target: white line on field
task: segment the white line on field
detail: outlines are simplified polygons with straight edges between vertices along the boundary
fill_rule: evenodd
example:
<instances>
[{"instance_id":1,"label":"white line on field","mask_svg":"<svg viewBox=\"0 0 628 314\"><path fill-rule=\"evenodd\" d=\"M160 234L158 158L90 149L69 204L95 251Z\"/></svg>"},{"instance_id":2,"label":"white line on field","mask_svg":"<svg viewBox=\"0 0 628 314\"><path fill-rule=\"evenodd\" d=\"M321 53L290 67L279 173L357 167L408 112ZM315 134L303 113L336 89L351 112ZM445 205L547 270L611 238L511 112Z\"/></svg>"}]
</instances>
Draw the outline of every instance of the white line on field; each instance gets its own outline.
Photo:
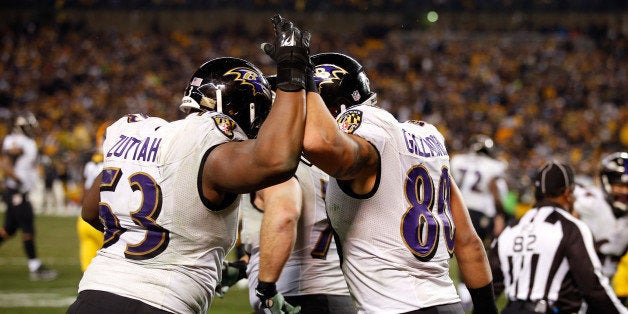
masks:
<instances>
[{"instance_id":1,"label":"white line on field","mask_svg":"<svg viewBox=\"0 0 628 314\"><path fill-rule=\"evenodd\" d=\"M54 293L0 293L0 308L5 307L5 308L10 307L68 307L77 297Z\"/></svg>"},{"instance_id":2,"label":"white line on field","mask_svg":"<svg viewBox=\"0 0 628 314\"><path fill-rule=\"evenodd\" d=\"M79 263L78 258L69 258L43 257L42 259L45 265L78 265ZM0 265L9 265L14 266L25 265L27 262L25 257L0 257Z\"/></svg>"}]
</instances>

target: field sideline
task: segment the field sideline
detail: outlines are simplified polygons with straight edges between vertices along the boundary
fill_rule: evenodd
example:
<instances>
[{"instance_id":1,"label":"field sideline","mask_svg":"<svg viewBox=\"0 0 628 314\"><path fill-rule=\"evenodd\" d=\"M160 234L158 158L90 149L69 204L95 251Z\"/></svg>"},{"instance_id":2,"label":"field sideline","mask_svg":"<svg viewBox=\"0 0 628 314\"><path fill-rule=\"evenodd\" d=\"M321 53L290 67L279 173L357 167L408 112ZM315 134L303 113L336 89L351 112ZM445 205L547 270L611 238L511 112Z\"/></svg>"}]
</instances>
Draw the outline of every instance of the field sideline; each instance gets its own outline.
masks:
<instances>
[{"instance_id":1,"label":"field sideline","mask_svg":"<svg viewBox=\"0 0 628 314\"><path fill-rule=\"evenodd\" d=\"M39 256L45 264L59 272L59 278L53 281L45 282L29 282L25 256L23 252L19 233L11 239L0 245L0 312L4 314L24 314L28 313L49 314L60 314L65 312L76 296L81 274L78 257L78 242L76 234L76 216L50 216L39 214L36 218L36 243ZM248 303L248 290L234 287L222 298L217 298L211 306L210 313L247 314L252 312ZM452 264L452 277L457 280L457 267L454 260ZM4 224L4 213L0 213L0 223Z\"/></svg>"}]
</instances>

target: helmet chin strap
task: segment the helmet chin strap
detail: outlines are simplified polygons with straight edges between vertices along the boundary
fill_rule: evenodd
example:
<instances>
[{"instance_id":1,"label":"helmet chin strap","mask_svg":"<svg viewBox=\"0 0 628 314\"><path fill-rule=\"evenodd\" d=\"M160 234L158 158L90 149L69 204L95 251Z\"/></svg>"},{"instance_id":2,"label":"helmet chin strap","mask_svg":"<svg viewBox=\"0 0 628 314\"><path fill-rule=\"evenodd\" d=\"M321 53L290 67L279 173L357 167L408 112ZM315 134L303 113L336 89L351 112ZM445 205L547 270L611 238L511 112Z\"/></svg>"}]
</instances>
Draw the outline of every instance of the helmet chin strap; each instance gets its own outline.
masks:
<instances>
[{"instance_id":1,"label":"helmet chin strap","mask_svg":"<svg viewBox=\"0 0 628 314\"><path fill-rule=\"evenodd\" d=\"M216 90L217 109L217 113L218 112L222 113L222 93L221 91L224 86L220 85Z\"/></svg>"},{"instance_id":2,"label":"helmet chin strap","mask_svg":"<svg viewBox=\"0 0 628 314\"><path fill-rule=\"evenodd\" d=\"M250 120L250 122L251 128L255 118L255 105L254 103L250 103L250 109L249 107L250 112L249 114Z\"/></svg>"}]
</instances>

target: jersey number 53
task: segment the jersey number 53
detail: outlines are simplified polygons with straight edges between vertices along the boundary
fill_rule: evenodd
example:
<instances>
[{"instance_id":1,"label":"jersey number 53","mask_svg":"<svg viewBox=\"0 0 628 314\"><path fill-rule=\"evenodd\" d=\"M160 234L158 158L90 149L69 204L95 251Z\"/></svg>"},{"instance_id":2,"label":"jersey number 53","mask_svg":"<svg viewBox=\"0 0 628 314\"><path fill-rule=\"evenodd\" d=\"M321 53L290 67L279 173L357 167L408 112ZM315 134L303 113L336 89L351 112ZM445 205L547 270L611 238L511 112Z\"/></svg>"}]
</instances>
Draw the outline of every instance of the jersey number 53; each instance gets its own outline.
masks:
<instances>
[{"instance_id":1,"label":"jersey number 53","mask_svg":"<svg viewBox=\"0 0 628 314\"><path fill-rule=\"evenodd\" d=\"M124 253L126 258L137 260L145 260L156 256L165 250L169 242L169 231L158 225L155 221L161 212L162 202L162 195L161 188L150 175L144 172L135 172L128 177L129 184L133 192L140 192L142 195L142 200L139 208L129 214L133 223L143 229L145 233L143 240L138 243L128 244ZM121 226L118 218L114 213L110 205L104 202L99 202L99 214L105 228L104 237L104 243L103 247L109 247L119 240L120 236L127 230ZM122 176L122 170L119 168L104 168L102 174L102 178L100 188L100 192L111 191L115 191Z\"/></svg>"}]
</instances>

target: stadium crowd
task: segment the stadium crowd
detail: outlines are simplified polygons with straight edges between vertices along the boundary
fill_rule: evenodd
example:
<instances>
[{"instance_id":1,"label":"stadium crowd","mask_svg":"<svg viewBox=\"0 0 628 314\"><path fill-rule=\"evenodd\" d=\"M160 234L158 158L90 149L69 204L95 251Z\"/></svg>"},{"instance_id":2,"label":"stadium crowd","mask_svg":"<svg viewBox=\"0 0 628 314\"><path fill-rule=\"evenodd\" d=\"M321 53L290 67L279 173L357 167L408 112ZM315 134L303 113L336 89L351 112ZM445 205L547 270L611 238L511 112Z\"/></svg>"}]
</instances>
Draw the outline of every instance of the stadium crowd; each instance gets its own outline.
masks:
<instances>
[{"instance_id":1,"label":"stadium crowd","mask_svg":"<svg viewBox=\"0 0 628 314\"><path fill-rule=\"evenodd\" d=\"M401 29L384 25L350 33L322 32L312 46L312 51L336 51L348 53L362 60L382 106L401 119L422 119L439 126L447 141L450 154L465 151L471 134L484 133L495 139L500 157L508 162L509 187L520 194L524 202L533 172L545 161L555 156L568 160L579 174L593 175L603 153L628 147L628 41L620 26L609 23L588 28L569 28L561 27L501 32L433 27L422 29ZM188 75L203 61L219 56L235 56L253 61L266 73L271 74L271 61L259 49L259 45L271 30L264 28L254 31L232 25L218 30L170 31L156 26L149 30L124 31L91 29L83 23L46 23L24 22L1 25L0 69L0 138L6 136L13 114L28 111L34 113L39 123L38 143L43 154L56 162L58 172L67 183L80 182L82 167L92 154L97 129L101 124L127 112L143 112L171 120L179 117L178 107Z\"/></svg>"}]
</instances>

